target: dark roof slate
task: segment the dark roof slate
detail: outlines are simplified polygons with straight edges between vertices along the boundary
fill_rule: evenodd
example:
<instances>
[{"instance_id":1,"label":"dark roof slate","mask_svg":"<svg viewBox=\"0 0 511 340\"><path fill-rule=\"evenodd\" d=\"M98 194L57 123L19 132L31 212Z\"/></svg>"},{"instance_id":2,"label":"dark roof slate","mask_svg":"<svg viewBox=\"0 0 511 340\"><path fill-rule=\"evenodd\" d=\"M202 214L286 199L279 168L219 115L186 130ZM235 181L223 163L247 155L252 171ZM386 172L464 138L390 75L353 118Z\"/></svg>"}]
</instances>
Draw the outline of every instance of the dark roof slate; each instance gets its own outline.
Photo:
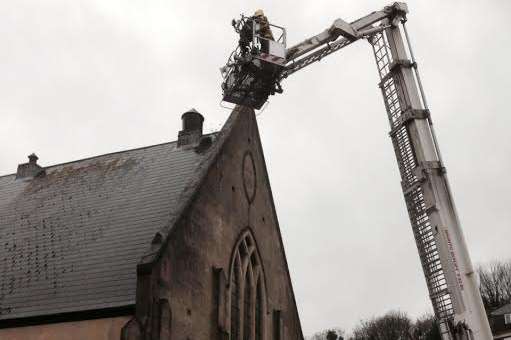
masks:
<instances>
[{"instance_id":1,"label":"dark roof slate","mask_svg":"<svg viewBox=\"0 0 511 340\"><path fill-rule=\"evenodd\" d=\"M176 141L153 146L104 155L78 161L47 167L46 176L29 180L15 179L15 175L0 176L0 319L11 319L131 305L135 304L136 276L136 265L147 250L155 233L167 225L179 202L181 194L193 180L194 174L214 147L202 153L195 152L193 148L177 148Z\"/></svg>"}]
</instances>

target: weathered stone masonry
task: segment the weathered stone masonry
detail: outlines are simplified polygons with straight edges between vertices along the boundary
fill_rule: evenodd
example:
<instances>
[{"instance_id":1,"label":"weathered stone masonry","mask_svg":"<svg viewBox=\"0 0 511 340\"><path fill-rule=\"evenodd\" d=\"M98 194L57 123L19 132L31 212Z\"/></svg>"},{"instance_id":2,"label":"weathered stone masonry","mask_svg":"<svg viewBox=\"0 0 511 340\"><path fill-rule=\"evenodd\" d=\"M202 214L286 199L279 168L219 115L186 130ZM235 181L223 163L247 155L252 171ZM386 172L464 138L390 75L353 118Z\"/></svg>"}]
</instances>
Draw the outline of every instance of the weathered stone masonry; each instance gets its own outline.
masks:
<instances>
[{"instance_id":1,"label":"weathered stone masonry","mask_svg":"<svg viewBox=\"0 0 511 340\"><path fill-rule=\"evenodd\" d=\"M230 339L230 306L229 295L232 252L241 234L248 231L253 235L264 273L266 296L263 324L264 328L263 339L303 339L290 280L255 118L253 111L238 109L233 112L216 143L219 151L207 166L207 173L202 181L196 183L198 190L189 189L189 203L183 207L183 213L172 228L157 235L145 263L140 264L138 270L137 305L136 316L123 331L124 339L169 339L168 334L173 339Z\"/></svg>"},{"instance_id":2,"label":"weathered stone masonry","mask_svg":"<svg viewBox=\"0 0 511 340\"><path fill-rule=\"evenodd\" d=\"M202 130L204 118L195 109L182 114L183 126L177 141L112 153L46 167L38 164L37 156L30 154L28 163L20 164L15 174L0 177L0 339L31 340L68 340L71 335L74 340L190 340L194 339L243 340L303 340L302 334L255 118L253 110L236 107L220 132L203 135Z\"/></svg>"}]
</instances>

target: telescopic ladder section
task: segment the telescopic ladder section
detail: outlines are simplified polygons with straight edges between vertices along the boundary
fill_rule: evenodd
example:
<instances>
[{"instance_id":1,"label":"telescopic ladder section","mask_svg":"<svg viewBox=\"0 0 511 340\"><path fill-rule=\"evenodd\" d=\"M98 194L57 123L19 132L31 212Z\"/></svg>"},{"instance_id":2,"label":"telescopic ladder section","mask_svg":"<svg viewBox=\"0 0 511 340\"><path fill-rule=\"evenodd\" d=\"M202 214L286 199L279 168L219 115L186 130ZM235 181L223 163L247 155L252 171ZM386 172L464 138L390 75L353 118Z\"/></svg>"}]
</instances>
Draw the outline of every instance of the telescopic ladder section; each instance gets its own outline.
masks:
<instances>
[{"instance_id":1,"label":"telescopic ladder section","mask_svg":"<svg viewBox=\"0 0 511 340\"><path fill-rule=\"evenodd\" d=\"M491 334L481 301L469 256L459 224L432 125L431 120L418 75L417 68L411 49L409 50L412 61L408 59L405 44L399 26L386 29L371 36L369 41L372 46L380 78L380 85L391 129L390 133L401 176L403 193L435 315L440 323L440 330L443 340L465 339L486 340L491 339ZM454 325L461 325L468 330L462 335L456 332ZM389 25L384 20L381 25Z\"/></svg>"},{"instance_id":2,"label":"telescopic ladder section","mask_svg":"<svg viewBox=\"0 0 511 340\"><path fill-rule=\"evenodd\" d=\"M353 42L345 38L341 38L331 43L327 43L325 47L320 48L304 57L299 59L295 60L294 59L288 64L280 77L282 79L286 78L290 75L315 62L319 62L325 57L347 46Z\"/></svg>"},{"instance_id":3,"label":"telescopic ladder section","mask_svg":"<svg viewBox=\"0 0 511 340\"><path fill-rule=\"evenodd\" d=\"M419 180L413 171L418 167L418 163L406 124L405 119L406 112L402 109L398 92L400 90L392 74L392 59L385 33L381 32L373 36L371 40L378 70L381 80L380 84L391 129L390 134L395 152L402 180L402 186L413 232L416 242L435 314L439 320L446 321L452 319L453 315L452 303L433 233L433 229L427 211L423 193L419 184ZM439 328L448 331L448 327L443 326Z\"/></svg>"},{"instance_id":4,"label":"telescopic ladder section","mask_svg":"<svg viewBox=\"0 0 511 340\"><path fill-rule=\"evenodd\" d=\"M372 45L380 78L380 84L391 129L390 133L401 176L403 193L435 315L439 321L442 340L491 340L492 336L481 298L476 277L459 222L424 93L405 26L407 7L405 3L396 2L380 11L376 11L349 24L339 18L326 30L286 50L287 65L278 76L277 82L345 47L358 40L367 38ZM226 67L232 67L237 65L234 59L229 61Z\"/></svg>"}]
</instances>

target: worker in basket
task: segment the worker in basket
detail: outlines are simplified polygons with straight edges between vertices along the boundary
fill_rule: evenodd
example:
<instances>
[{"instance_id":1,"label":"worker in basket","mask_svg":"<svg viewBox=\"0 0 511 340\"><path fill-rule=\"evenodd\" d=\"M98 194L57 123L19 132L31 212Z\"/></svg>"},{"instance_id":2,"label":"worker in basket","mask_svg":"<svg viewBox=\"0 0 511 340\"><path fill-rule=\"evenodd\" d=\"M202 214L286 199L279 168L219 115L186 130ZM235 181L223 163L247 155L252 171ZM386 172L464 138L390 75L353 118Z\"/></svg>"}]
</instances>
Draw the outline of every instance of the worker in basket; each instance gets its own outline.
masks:
<instances>
[{"instance_id":1,"label":"worker in basket","mask_svg":"<svg viewBox=\"0 0 511 340\"><path fill-rule=\"evenodd\" d=\"M269 40L274 40L274 38L267 18L264 14L263 10L258 9L250 19L246 21L240 31L240 38L239 43L242 53L248 53L250 44L253 40L253 25L256 24L256 29L255 33L260 37L259 41L261 45L261 52L269 53Z\"/></svg>"},{"instance_id":2,"label":"worker in basket","mask_svg":"<svg viewBox=\"0 0 511 340\"><path fill-rule=\"evenodd\" d=\"M273 64L266 61L260 62L257 55L255 59L247 58L248 62L243 61L239 64L238 75L238 80L233 87L236 92L243 93L244 97L251 98L258 103L266 101L269 95L283 92L277 77L279 69ZM269 54L270 50L270 40L275 41L268 20L263 11L260 9L255 11L253 16L244 21L242 26L239 30L239 41L240 55L244 57L250 54ZM254 34L255 34L260 45L259 51L253 50ZM236 23L234 20L232 25L236 27Z\"/></svg>"},{"instance_id":3,"label":"worker in basket","mask_svg":"<svg viewBox=\"0 0 511 340\"><path fill-rule=\"evenodd\" d=\"M262 9L259 9L255 11L253 18L254 22L258 25L258 29L255 33L259 35L259 39L261 46L261 52L269 54L270 50L269 46L270 44L270 40L274 42L274 37L270 27L270 24ZM271 95L278 93L282 93L282 89L279 82L273 80L273 84L269 91ZM270 78L274 78L274 72L271 72ZM270 66L269 64L264 66Z\"/></svg>"},{"instance_id":4,"label":"worker in basket","mask_svg":"<svg viewBox=\"0 0 511 340\"><path fill-rule=\"evenodd\" d=\"M269 40L274 40L274 38L270 26L269 22L262 9L259 9L255 11L253 18L254 18L254 22L258 24L260 28L255 32L263 39L260 39L261 47L261 51L264 53L269 53Z\"/></svg>"}]
</instances>

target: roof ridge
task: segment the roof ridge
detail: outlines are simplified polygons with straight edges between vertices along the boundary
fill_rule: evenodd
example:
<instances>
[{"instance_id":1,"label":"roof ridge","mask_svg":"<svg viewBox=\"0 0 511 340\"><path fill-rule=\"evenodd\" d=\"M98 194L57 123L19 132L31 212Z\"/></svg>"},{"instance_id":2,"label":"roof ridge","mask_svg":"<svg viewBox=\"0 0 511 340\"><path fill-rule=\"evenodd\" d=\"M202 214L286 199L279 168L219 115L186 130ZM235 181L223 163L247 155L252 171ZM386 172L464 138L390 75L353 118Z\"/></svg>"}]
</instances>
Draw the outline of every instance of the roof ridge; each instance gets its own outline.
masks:
<instances>
[{"instance_id":1,"label":"roof ridge","mask_svg":"<svg viewBox=\"0 0 511 340\"><path fill-rule=\"evenodd\" d=\"M76 163L101 157L113 155L127 152L141 150L154 147L177 143L177 140L173 140L175 141L164 142L150 145L123 150L110 152L93 156L83 158L71 161L49 165L47 166L43 166L44 169L49 169L54 167L61 166L68 164ZM6 177L12 176L16 176L16 173L10 173L12 174L0 175L0 179ZM221 131L215 131L215 132L207 133L202 136L211 136L219 133Z\"/></svg>"},{"instance_id":2,"label":"roof ridge","mask_svg":"<svg viewBox=\"0 0 511 340\"><path fill-rule=\"evenodd\" d=\"M220 131L212 147L213 149L209 154L196 168L196 176L192 177L181 193L178 200L178 205L176 209L171 215L168 223L155 233L148 250L141 258L137 270L144 269L160 257L168 242L173 227L192 202L196 192L198 191L201 185L218 156L231 132L235 122L239 117L242 112L249 109L240 105L236 105L232 112Z\"/></svg>"}]
</instances>

